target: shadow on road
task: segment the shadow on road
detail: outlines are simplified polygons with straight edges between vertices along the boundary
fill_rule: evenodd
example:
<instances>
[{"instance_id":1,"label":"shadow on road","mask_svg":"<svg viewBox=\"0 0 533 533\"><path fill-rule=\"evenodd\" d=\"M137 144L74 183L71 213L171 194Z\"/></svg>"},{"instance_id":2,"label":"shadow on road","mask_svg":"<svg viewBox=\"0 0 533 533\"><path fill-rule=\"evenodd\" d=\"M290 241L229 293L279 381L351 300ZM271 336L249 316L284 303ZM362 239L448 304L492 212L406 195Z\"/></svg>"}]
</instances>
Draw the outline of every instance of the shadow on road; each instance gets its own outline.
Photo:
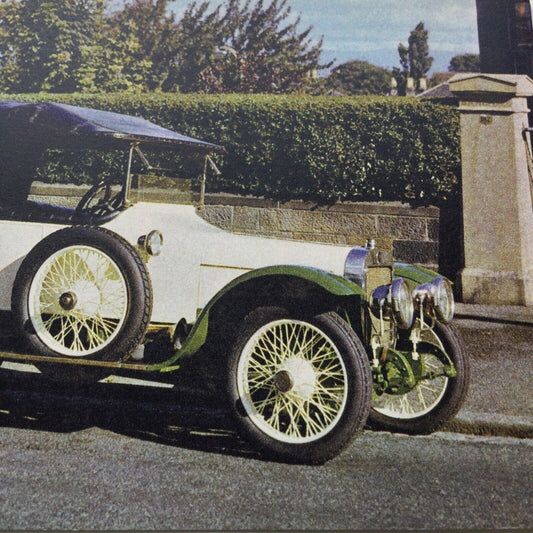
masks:
<instances>
[{"instance_id":1,"label":"shadow on road","mask_svg":"<svg viewBox=\"0 0 533 533\"><path fill-rule=\"evenodd\" d=\"M59 384L48 381L39 374L22 372L0 368L0 427L10 427L63 433L80 431L92 427L96 427L134 438L194 450L261 459L261 455L240 438L233 428L227 412L217 404L216 399L198 391L177 386L171 389L112 383L97 383L89 385Z\"/></svg>"}]
</instances>

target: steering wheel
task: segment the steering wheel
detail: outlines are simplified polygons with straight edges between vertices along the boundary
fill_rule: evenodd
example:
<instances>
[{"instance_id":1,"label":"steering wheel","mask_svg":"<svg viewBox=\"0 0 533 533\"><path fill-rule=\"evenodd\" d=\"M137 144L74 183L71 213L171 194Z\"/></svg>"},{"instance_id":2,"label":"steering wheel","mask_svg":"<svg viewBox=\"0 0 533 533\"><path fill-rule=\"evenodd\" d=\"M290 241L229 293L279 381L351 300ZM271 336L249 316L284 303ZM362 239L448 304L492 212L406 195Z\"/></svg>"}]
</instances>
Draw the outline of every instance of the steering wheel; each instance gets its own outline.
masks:
<instances>
[{"instance_id":1,"label":"steering wheel","mask_svg":"<svg viewBox=\"0 0 533 533\"><path fill-rule=\"evenodd\" d=\"M110 178L104 178L92 186L83 196L76 207L75 211L77 217L85 216L100 217L113 214L120 208L123 200L122 190L116 193L112 189L113 183Z\"/></svg>"}]
</instances>

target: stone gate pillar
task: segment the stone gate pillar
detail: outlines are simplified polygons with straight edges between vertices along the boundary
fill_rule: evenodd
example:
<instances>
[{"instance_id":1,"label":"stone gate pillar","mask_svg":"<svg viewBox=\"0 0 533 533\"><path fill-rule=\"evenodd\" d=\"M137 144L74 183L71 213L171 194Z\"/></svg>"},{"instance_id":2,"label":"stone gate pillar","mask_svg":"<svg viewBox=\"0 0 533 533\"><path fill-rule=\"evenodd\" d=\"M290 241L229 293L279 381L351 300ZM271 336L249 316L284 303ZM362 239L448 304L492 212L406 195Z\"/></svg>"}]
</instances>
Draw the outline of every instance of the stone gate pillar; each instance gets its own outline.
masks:
<instances>
[{"instance_id":1,"label":"stone gate pillar","mask_svg":"<svg viewBox=\"0 0 533 533\"><path fill-rule=\"evenodd\" d=\"M461 273L463 301L469 303L519 305L533 306L533 209L531 197L526 145L522 133L523 128L528 126L528 110L526 97L533 96L533 80L523 75L478 74L457 74L449 82L450 89L460 100L461 142L463 197L464 251L465 266Z\"/></svg>"}]
</instances>

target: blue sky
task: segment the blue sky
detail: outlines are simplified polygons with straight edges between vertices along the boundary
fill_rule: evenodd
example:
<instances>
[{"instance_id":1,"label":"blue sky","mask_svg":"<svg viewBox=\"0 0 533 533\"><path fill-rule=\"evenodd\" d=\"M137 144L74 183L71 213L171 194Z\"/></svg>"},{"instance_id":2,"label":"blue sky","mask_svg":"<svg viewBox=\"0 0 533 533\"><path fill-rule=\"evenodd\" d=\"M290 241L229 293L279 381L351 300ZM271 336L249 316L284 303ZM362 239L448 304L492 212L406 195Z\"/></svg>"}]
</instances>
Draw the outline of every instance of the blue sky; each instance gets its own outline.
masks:
<instances>
[{"instance_id":1,"label":"blue sky","mask_svg":"<svg viewBox=\"0 0 533 533\"><path fill-rule=\"evenodd\" d=\"M335 59L337 64L356 59L366 60L376 65L388 68L399 65L397 48L400 41L406 45L411 30L422 21L429 32L430 55L434 56L434 63L430 73L446 71L450 60L453 56L465 53L479 53L478 44L475 0L287 0L294 14L301 14L300 30L313 25L312 36L317 40L323 35L323 57L326 62ZM176 0L169 3L171 8L178 16L189 2L188 0ZM220 4L223 0L210 0L211 7Z\"/></svg>"},{"instance_id":2,"label":"blue sky","mask_svg":"<svg viewBox=\"0 0 533 533\"><path fill-rule=\"evenodd\" d=\"M317 37L324 36L323 49L325 58L331 60L336 57L338 63L356 59L361 59L386 68L399 67L398 45L401 41L406 45L411 30L422 21L429 32L430 55L434 57L432 72L446 71L450 60L455 55L466 53L479 53L475 0L288 0L293 10L301 13L301 23L303 28L313 24L313 34Z\"/></svg>"}]
</instances>

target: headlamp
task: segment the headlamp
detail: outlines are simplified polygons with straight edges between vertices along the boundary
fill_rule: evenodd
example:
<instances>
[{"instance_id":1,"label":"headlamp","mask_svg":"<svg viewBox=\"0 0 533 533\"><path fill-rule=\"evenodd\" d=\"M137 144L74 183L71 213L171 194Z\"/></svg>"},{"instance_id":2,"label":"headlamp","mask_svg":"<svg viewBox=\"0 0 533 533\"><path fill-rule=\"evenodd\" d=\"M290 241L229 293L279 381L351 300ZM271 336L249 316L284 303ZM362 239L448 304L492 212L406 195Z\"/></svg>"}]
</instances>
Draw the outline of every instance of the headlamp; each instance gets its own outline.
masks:
<instances>
[{"instance_id":1,"label":"headlamp","mask_svg":"<svg viewBox=\"0 0 533 533\"><path fill-rule=\"evenodd\" d=\"M417 309L422 308L428 315L436 317L440 322L447 323L453 319L455 305L451 282L443 277L439 277L430 282L417 286L413 292L413 295Z\"/></svg>"},{"instance_id":2,"label":"headlamp","mask_svg":"<svg viewBox=\"0 0 533 533\"><path fill-rule=\"evenodd\" d=\"M158 230L152 230L146 235L141 236L138 240L138 244L150 255L155 256L160 255L163 243L163 237L162 233Z\"/></svg>"},{"instance_id":3,"label":"headlamp","mask_svg":"<svg viewBox=\"0 0 533 533\"><path fill-rule=\"evenodd\" d=\"M391 284L378 287L372 292L370 302L372 311L377 315L381 311L384 318L392 318L399 328L403 329L407 329L412 326L414 315L414 309L412 297L407 282L400 278L394 280Z\"/></svg>"}]
</instances>

